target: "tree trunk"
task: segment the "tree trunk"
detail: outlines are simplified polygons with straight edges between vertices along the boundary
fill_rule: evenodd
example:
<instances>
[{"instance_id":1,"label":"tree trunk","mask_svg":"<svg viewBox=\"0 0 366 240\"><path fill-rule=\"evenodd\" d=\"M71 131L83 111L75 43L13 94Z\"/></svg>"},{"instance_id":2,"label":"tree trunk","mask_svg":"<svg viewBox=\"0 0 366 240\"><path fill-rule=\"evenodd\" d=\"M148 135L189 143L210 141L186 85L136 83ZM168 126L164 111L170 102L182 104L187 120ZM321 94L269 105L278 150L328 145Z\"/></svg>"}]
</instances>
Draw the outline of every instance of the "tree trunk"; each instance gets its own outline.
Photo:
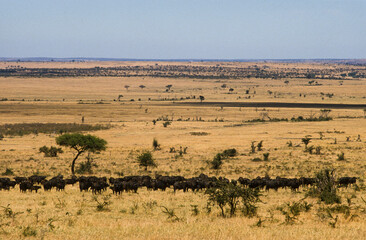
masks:
<instances>
[{"instance_id":1,"label":"tree trunk","mask_svg":"<svg viewBox=\"0 0 366 240\"><path fill-rule=\"evenodd\" d=\"M219 206L221 210L222 217L225 217L224 208L224 206L223 205L219 205Z\"/></svg>"},{"instance_id":2,"label":"tree trunk","mask_svg":"<svg viewBox=\"0 0 366 240\"><path fill-rule=\"evenodd\" d=\"M78 152L74 159L73 158L71 169L73 177L75 174L74 168L75 166L75 162L77 158L78 158L81 153L83 153L83 151L79 151L81 152Z\"/></svg>"}]
</instances>

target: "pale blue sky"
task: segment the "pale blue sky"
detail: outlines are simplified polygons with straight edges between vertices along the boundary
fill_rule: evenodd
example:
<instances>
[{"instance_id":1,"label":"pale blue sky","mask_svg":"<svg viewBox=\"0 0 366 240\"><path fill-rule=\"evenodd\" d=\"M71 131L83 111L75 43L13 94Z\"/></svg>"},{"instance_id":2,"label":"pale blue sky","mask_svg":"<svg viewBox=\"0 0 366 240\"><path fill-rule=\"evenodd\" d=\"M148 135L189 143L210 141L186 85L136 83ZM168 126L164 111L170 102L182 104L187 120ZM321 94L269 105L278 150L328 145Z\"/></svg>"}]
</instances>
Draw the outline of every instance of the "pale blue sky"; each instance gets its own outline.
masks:
<instances>
[{"instance_id":1,"label":"pale blue sky","mask_svg":"<svg viewBox=\"0 0 366 240\"><path fill-rule=\"evenodd\" d=\"M181 58L212 59L252 59L265 58L269 59L292 58L366 58L366 0L213 0L106 0L102 1L84 0L0 0L0 57L89 57L161 59Z\"/></svg>"}]
</instances>

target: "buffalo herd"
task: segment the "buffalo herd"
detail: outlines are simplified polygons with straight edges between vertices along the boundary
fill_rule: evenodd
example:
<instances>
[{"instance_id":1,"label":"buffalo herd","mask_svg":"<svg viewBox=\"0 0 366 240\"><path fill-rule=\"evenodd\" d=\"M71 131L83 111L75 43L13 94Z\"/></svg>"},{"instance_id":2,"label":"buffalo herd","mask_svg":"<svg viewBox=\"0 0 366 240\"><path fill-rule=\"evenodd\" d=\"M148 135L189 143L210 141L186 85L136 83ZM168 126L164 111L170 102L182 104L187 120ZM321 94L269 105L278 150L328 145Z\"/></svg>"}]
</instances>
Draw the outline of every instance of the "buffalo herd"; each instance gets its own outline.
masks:
<instances>
[{"instance_id":1,"label":"buffalo herd","mask_svg":"<svg viewBox=\"0 0 366 240\"><path fill-rule=\"evenodd\" d=\"M180 176L166 176L158 175L154 178L146 175L140 176L127 176L119 178L107 177L85 176L66 178L60 175L47 180L45 176L34 175L29 177L16 177L12 180L6 177L0 178L0 189L8 190L18 185L21 192L38 192L42 185L45 192L54 189L57 191L63 191L67 185L73 185L79 182L79 188L81 192L91 190L94 194L106 191L109 187L115 195L124 192L137 192L139 188L146 187L147 190L159 190L164 191L168 188L173 188L174 192L181 190L186 193L189 190L196 191L216 186L220 182L230 183L235 185L240 184L247 187L263 189L268 191L272 189L277 191L280 188L287 188L296 191L301 187L311 186L317 183L317 179L304 177L298 178L286 178L278 177L274 178L266 177L259 177L251 179L240 177L236 180L231 180L221 177L210 177L202 173L197 177L187 178ZM342 177L337 180L339 187L346 187L351 184L356 184L357 177Z\"/></svg>"}]
</instances>

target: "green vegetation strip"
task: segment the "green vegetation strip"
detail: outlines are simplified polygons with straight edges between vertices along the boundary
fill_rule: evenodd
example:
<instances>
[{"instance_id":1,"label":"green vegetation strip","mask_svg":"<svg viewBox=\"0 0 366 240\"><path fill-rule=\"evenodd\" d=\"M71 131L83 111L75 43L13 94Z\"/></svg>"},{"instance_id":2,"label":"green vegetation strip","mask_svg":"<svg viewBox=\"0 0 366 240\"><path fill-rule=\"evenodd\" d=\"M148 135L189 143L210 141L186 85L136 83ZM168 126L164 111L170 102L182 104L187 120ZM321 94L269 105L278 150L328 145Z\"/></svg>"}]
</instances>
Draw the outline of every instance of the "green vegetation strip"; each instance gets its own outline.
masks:
<instances>
[{"instance_id":1,"label":"green vegetation strip","mask_svg":"<svg viewBox=\"0 0 366 240\"><path fill-rule=\"evenodd\" d=\"M288 118L271 118L267 120L258 118L257 119L249 120L245 121L250 123L253 122L280 122L284 121L288 122L289 121L294 122L315 121L330 121L334 119L330 117L317 117L305 118L301 116L300 116L296 118L294 117L289 120Z\"/></svg>"},{"instance_id":2,"label":"green vegetation strip","mask_svg":"<svg viewBox=\"0 0 366 240\"><path fill-rule=\"evenodd\" d=\"M46 133L44 134L51 133L55 133L59 134L76 132L93 131L108 129L112 126L108 125L90 125L86 124L66 123L20 123L16 124L6 124L0 125L0 135L11 136L21 136L31 134Z\"/></svg>"}]
</instances>

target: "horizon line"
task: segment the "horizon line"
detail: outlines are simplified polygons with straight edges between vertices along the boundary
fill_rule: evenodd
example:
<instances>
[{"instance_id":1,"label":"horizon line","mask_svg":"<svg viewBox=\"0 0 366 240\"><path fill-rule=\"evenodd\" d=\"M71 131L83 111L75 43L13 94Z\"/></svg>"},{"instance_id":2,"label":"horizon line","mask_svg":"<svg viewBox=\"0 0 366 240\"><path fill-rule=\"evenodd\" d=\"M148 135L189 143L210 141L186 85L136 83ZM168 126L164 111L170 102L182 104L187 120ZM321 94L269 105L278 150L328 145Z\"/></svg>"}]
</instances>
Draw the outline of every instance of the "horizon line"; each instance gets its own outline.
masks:
<instances>
[{"instance_id":1,"label":"horizon line","mask_svg":"<svg viewBox=\"0 0 366 240\"><path fill-rule=\"evenodd\" d=\"M92 57L0 57L0 61L25 61L29 62L36 61L48 61L52 62L52 61L56 62L67 61L83 61L81 60L88 61L194 61L192 62L199 61L209 61L214 62L227 61L225 62L234 61L244 62L265 61L343 61L362 60L366 60L366 58L126 58Z\"/></svg>"}]
</instances>

